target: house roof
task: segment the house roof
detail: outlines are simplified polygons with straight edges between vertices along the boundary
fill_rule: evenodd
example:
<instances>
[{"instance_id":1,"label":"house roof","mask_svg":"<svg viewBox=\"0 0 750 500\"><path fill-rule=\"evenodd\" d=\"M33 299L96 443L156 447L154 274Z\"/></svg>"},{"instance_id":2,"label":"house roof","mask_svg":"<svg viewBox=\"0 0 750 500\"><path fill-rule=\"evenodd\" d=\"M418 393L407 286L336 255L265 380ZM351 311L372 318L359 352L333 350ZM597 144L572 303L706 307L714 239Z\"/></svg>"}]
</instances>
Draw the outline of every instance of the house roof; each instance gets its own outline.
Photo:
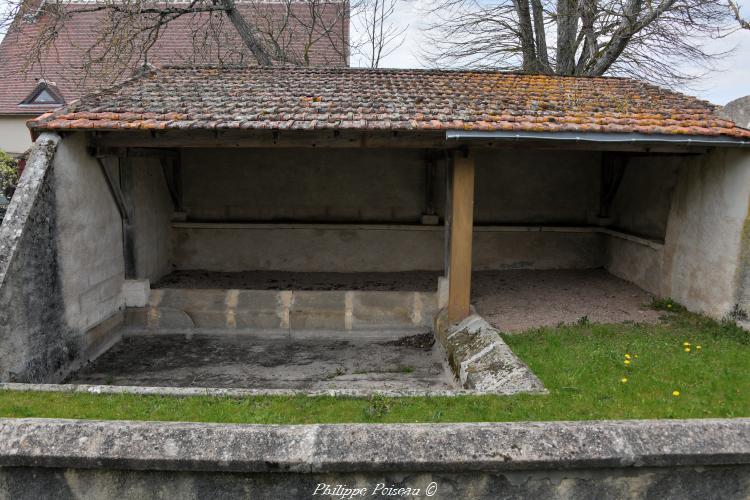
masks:
<instances>
[{"instance_id":1,"label":"house roof","mask_svg":"<svg viewBox=\"0 0 750 500\"><path fill-rule=\"evenodd\" d=\"M750 132L715 114L715 106L700 100L631 79L545 76L473 71L399 70L340 68L256 67L244 68L188 67L168 67L90 96L28 124L35 129L125 130L178 129L268 129L291 130L333 129L386 130L467 130L673 134L750 138Z\"/></svg>"},{"instance_id":2,"label":"house roof","mask_svg":"<svg viewBox=\"0 0 750 500\"><path fill-rule=\"evenodd\" d=\"M58 104L21 104L35 88L40 79L54 84L65 102L70 102L85 94L107 87L132 75L134 70L144 64L143 56L137 52L119 62L109 61L86 70L82 66L86 52L101 34L96 30L107 25L107 13L101 11L75 14L68 19L53 45L42 52L40 60L30 65L29 54L33 52L32 48L51 21L43 11L32 19L17 19L0 43L0 114L36 115L58 108ZM242 43L236 30L224 16L211 18L206 13L181 16L164 27L157 42L149 51L148 62L158 67L167 64L241 64L254 63L254 59ZM311 13L305 3L292 1L291 6L297 21L290 21L285 30L286 37L279 41L289 55L300 58L304 56L307 30L312 26ZM312 46L308 53L312 65L342 66L347 64L347 57L337 45L348 43L348 26L344 26L342 31L343 41L336 38L339 34L333 34L329 37L322 36ZM283 20L286 4L279 1L250 2L237 0L238 9L249 19L256 19L266 27L275 26ZM54 6L72 11L82 6L89 8L94 1L72 0ZM329 27L337 18L332 6L328 12L323 8L321 17L330 16L317 24ZM253 9L262 9L262 15L257 15Z\"/></svg>"}]
</instances>

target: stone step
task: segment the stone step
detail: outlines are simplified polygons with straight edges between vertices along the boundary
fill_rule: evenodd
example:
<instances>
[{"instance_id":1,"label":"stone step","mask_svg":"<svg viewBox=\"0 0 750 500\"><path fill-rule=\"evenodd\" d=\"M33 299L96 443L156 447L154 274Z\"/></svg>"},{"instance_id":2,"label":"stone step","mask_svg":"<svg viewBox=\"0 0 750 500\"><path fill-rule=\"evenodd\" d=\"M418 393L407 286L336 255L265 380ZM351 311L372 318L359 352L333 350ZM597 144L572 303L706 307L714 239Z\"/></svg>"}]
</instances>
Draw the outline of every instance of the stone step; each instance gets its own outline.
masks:
<instances>
[{"instance_id":1,"label":"stone step","mask_svg":"<svg viewBox=\"0 0 750 500\"><path fill-rule=\"evenodd\" d=\"M232 332L255 331L259 330L308 332L312 331L423 330L431 328L434 315L437 311L437 298L434 292L375 291L299 291L167 289L152 289L146 307L127 308L125 326L131 330L176 332L196 330L218 330Z\"/></svg>"}]
</instances>

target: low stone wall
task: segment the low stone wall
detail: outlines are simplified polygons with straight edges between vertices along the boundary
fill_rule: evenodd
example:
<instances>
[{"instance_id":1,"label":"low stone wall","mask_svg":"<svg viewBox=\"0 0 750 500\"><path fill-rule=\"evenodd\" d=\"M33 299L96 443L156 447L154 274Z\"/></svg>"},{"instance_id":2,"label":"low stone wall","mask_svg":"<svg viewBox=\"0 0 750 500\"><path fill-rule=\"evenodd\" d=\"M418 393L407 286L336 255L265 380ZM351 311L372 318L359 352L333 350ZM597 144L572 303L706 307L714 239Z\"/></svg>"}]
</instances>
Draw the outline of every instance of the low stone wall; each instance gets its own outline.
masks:
<instances>
[{"instance_id":1,"label":"low stone wall","mask_svg":"<svg viewBox=\"0 0 750 500\"><path fill-rule=\"evenodd\" d=\"M750 419L702 420L457 424L329 425L274 426L136 422L98 422L32 419L0 420L0 497L19 499L120 498L362 498L366 497L461 499L486 498L565 498L576 499L631 498L663 500L697 498L746 499L750 494Z\"/></svg>"},{"instance_id":2,"label":"low stone wall","mask_svg":"<svg viewBox=\"0 0 750 500\"><path fill-rule=\"evenodd\" d=\"M663 243L608 230L604 230L606 235L604 261L604 268L613 275L630 282L656 296L660 296L662 285L661 281L662 273Z\"/></svg>"},{"instance_id":3,"label":"low stone wall","mask_svg":"<svg viewBox=\"0 0 750 500\"><path fill-rule=\"evenodd\" d=\"M417 329L422 330L431 328L437 305L436 293L395 291L316 291L152 289L147 307L126 309L126 326L131 330L164 332L219 331L238 333L260 330L279 333L319 331L380 331Z\"/></svg>"}]
</instances>

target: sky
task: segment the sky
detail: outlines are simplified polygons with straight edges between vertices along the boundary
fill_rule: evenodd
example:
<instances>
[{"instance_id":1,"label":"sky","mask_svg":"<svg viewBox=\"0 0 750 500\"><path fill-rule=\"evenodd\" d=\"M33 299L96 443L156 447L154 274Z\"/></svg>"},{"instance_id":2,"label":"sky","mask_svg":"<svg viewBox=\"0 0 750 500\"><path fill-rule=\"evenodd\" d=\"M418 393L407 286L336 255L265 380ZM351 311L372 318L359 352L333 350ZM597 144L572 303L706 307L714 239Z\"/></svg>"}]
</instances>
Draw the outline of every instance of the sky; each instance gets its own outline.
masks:
<instances>
[{"instance_id":1,"label":"sky","mask_svg":"<svg viewBox=\"0 0 750 500\"><path fill-rule=\"evenodd\" d=\"M689 87L674 89L715 103L723 105L730 101L750 94L750 30L738 30L725 39L707 42L707 47L719 51L734 49L733 54L721 62L718 71L696 82L691 83ZM381 62L381 67L409 68L422 66L419 55L424 41L420 29L428 20L423 14L425 7L431 4L431 0L404 0L399 4L394 24L402 28L406 27L406 39L399 48ZM750 18L750 0L739 0L738 2L746 18ZM358 65L357 56L352 56L352 64ZM352 37L357 35L353 32Z\"/></svg>"}]
</instances>

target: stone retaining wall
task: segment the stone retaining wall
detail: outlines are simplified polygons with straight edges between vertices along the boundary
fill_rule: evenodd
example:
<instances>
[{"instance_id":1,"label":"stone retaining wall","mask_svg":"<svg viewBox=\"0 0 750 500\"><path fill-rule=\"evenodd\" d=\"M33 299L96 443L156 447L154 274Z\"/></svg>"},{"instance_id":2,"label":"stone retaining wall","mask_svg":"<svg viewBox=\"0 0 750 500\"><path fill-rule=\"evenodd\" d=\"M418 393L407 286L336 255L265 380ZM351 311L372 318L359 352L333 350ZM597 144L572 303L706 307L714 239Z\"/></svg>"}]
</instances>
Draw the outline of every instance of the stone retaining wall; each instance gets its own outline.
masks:
<instances>
[{"instance_id":1,"label":"stone retaining wall","mask_svg":"<svg viewBox=\"0 0 750 500\"><path fill-rule=\"evenodd\" d=\"M56 242L57 226L54 181L51 167L59 139L56 134L43 134L35 144L0 229L0 381L52 381L79 352L82 346L70 335L64 320L65 309L61 282L58 274L59 260Z\"/></svg>"},{"instance_id":2,"label":"stone retaining wall","mask_svg":"<svg viewBox=\"0 0 750 500\"><path fill-rule=\"evenodd\" d=\"M274 426L136 422L111 422L24 419L0 421L0 498L52 498L359 498L374 496L393 498L558 498L584 499L625 498L681 499L696 498L745 499L750 493L750 419L468 424L332 425ZM366 488L364 495L336 495L347 489ZM386 487L401 495L382 495ZM330 495L321 495L328 484Z\"/></svg>"}]
</instances>

